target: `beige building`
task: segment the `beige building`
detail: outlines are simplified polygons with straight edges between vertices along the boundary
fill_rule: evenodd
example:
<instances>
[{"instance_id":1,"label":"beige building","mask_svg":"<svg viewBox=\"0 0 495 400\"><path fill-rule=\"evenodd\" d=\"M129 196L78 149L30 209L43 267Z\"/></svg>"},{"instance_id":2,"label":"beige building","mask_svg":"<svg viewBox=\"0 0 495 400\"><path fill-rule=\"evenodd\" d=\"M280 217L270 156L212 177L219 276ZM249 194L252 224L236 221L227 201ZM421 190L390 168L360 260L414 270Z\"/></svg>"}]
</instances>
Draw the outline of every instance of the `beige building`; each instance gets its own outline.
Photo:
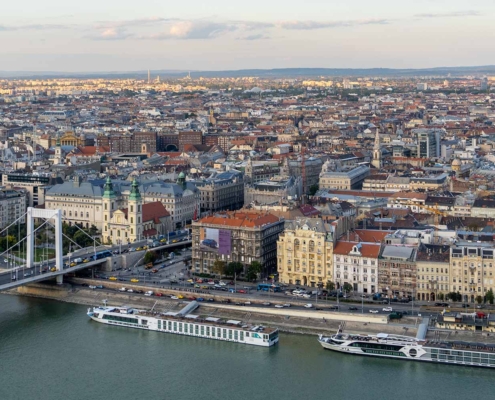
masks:
<instances>
[{"instance_id":1,"label":"beige building","mask_svg":"<svg viewBox=\"0 0 495 400\"><path fill-rule=\"evenodd\" d=\"M449 292L459 292L462 296L462 301L467 302L475 302L477 296L484 296L488 290L495 288L494 279L494 270L495 266L493 245L486 243L467 243L459 243L451 247L450 254L450 288Z\"/></svg>"},{"instance_id":2,"label":"beige building","mask_svg":"<svg viewBox=\"0 0 495 400\"><path fill-rule=\"evenodd\" d=\"M370 171L369 167L363 166L358 166L347 171L341 172L329 171L320 173L319 184L319 189L345 189L349 190L354 189L358 189L362 187L362 183L368 175L369 175Z\"/></svg>"},{"instance_id":3,"label":"beige building","mask_svg":"<svg viewBox=\"0 0 495 400\"><path fill-rule=\"evenodd\" d=\"M436 253L425 251L420 251L417 256L416 263L417 270L416 289L416 293L415 298L419 301L435 301L445 299L445 295L450 292L450 255L448 251L445 253Z\"/></svg>"},{"instance_id":4,"label":"beige building","mask_svg":"<svg viewBox=\"0 0 495 400\"><path fill-rule=\"evenodd\" d=\"M24 214L26 213L27 194L25 190L21 189L16 190L10 189L4 189L0 191L0 228L4 228L6 227L20 218L19 222L24 224L25 220Z\"/></svg>"},{"instance_id":5,"label":"beige building","mask_svg":"<svg viewBox=\"0 0 495 400\"><path fill-rule=\"evenodd\" d=\"M325 286L327 282L333 281L332 273L333 269L333 236L331 226L320 219L315 219L299 218L288 223L283 234L281 234L277 243L278 272L280 282L314 287L320 285Z\"/></svg>"}]
</instances>

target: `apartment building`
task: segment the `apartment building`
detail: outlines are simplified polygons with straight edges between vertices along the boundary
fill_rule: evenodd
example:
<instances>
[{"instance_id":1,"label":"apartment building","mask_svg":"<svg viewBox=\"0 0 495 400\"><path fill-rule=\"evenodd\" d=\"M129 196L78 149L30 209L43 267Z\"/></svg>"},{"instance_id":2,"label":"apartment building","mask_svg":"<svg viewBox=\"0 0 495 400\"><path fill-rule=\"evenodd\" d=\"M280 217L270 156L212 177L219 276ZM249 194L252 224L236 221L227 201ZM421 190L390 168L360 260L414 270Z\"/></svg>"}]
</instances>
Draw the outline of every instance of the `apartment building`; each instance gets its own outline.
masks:
<instances>
[{"instance_id":1,"label":"apartment building","mask_svg":"<svg viewBox=\"0 0 495 400\"><path fill-rule=\"evenodd\" d=\"M443 299L446 294L450 292L450 251L442 252L431 250L432 245L428 248L418 252L416 260L417 275L416 286L416 291L415 298L419 301L434 301Z\"/></svg>"},{"instance_id":2,"label":"apartment building","mask_svg":"<svg viewBox=\"0 0 495 400\"><path fill-rule=\"evenodd\" d=\"M342 288L347 284L351 285L355 292L367 294L372 294L378 292L378 257L382 246L378 243L357 242L349 241L337 241L333 251L334 279L337 288Z\"/></svg>"},{"instance_id":3,"label":"apartment building","mask_svg":"<svg viewBox=\"0 0 495 400\"><path fill-rule=\"evenodd\" d=\"M277 257L277 241L284 228L284 220L272 214L264 212L257 212L240 210L239 211L220 213L192 222L192 259L193 271L197 273L213 273L212 267L216 260L221 260L227 263L234 262L240 262L244 267L243 275L247 270L248 266L254 261L260 262L262 266L261 276L265 276L276 271Z\"/></svg>"},{"instance_id":4,"label":"apartment building","mask_svg":"<svg viewBox=\"0 0 495 400\"><path fill-rule=\"evenodd\" d=\"M244 203L244 183L243 174L237 171L227 171L206 179L190 181L200 190L200 202L201 212L208 211L214 212L224 210L235 210L241 208Z\"/></svg>"},{"instance_id":5,"label":"apartment building","mask_svg":"<svg viewBox=\"0 0 495 400\"><path fill-rule=\"evenodd\" d=\"M416 285L416 268L417 247L400 245L384 245L380 254L378 273L380 291L390 297L398 298L407 297L413 298Z\"/></svg>"},{"instance_id":6,"label":"apartment building","mask_svg":"<svg viewBox=\"0 0 495 400\"><path fill-rule=\"evenodd\" d=\"M333 236L331 226L320 219L314 218L298 218L287 223L284 231L279 237L277 244L278 272L280 282L290 284L310 286L314 287L321 286L325 287L327 282L333 281Z\"/></svg>"},{"instance_id":7,"label":"apartment building","mask_svg":"<svg viewBox=\"0 0 495 400\"><path fill-rule=\"evenodd\" d=\"M25 190L2 189L0 192L0 229L2 229L19 219L18 223L25 223L25 219L24 214L26 213L27 195Z\"/></svg>"},{"instance_id":8,"label":"apartment building","mask_svg":"<svg viewBox=\"0 0 495 400\"><path fill-rule=\"evenodd\" d=\"M4 173L2 176L2 185L11 188L24 188L27 192L28 207L35 207L45 203L45 189L51 185L63 183L63 178L55 177L50 174L42 173Z\"/></svg>"},{"instance_id":9,"label":"apartment building","mask_svg":"<svg viewBox=\"0 0 495 400\"><path fill-rule=\"evenodd\" d=\"M463 302L475 302L477 296L484 296L487 291L495 288L494 279L494 269L495 265L493 244L487 243L472 243L462 241L451 247L450 254L450 288L449 292L459 292L462 296Z\"/></svg>"},{"instance_id":10,"label":"apartment building","mask_svg":"<svg viewBox=\"0 0 495 400\"><path fill-rule=\"evenodd\" d=\"M179 151L183 152L185 144L199 145L203 144L203 135L201 131L180 131L178 137L179 135Z\"/></svg>"}]
</instances>

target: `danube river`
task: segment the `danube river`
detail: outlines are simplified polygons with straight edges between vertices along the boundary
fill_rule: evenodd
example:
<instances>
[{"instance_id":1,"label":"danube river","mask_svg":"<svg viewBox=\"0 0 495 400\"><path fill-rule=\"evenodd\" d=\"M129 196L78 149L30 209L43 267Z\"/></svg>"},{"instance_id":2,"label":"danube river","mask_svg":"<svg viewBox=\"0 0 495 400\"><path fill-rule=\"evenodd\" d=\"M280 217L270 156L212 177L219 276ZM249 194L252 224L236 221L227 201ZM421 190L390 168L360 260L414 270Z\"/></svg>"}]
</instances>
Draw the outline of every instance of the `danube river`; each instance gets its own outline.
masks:
<instances>
[{"instance_id":1,"label":"danube river","mask_svg":"<svg viewBox=\"0 0 495 400\"><path fill-rule=\"evenodd\" d=\"M79 399L131 400L142 399L159 400L226 399L326 399L393 400L492 398L495 370L448 366L349 356L322 350L315 337L281 334L279 345L269 349L102 325L91 321L85 315L87 307L39 299L0 295L0 399L66 400Z\"/></svg>"}]
</instances>

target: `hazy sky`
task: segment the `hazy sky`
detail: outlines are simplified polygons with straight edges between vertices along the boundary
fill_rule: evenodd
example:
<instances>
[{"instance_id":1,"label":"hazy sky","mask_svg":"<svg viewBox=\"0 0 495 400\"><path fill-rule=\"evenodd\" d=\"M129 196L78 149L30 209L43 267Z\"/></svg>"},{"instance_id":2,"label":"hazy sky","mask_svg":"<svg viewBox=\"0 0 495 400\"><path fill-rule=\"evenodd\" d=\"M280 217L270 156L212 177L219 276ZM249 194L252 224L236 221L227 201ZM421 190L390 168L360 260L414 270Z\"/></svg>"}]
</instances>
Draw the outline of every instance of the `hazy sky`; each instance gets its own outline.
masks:
<instances>
[{"instance_id":1,"label":"hazy sky","mask_svg":"<svg viewBox=\"0 0 495 400\"><path fill-rule=\"evenodd\" d=\"M64 0L11 0L2 5L0 13L0 71L121 71L153 69L210 70L299 67L357 68L368 67L416 68L438 66L495 65L495 0L416 0L412 1L390 0L252 0L248 1L204 0L167 1L163 0L85 0L76 2Z\"/></svg>"}]
</instances>

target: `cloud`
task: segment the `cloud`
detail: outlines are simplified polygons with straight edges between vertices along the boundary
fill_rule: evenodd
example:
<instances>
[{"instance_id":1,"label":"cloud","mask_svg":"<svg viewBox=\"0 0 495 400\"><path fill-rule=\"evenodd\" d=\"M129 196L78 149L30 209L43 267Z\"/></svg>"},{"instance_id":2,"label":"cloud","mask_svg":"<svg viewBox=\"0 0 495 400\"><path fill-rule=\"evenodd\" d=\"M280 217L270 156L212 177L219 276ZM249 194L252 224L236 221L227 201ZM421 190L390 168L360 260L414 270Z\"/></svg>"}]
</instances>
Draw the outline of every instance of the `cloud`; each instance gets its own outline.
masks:
<instances>
[{"instance_id":1,"label":"cloud","mask_svg":"<svg viewBox=\"0 0 495 400\"><path fill-rule=\"evenodd\" d=\"M133 34L128 32L125 28L112 27L108 28L101 29L97 34L86 36L93 40L121 40L129 38L134 36Z\"/></svg>"},{"instance_id":2,"label":"cloud","mask_svg":"<svg viewBox=\"0 0 495 400\"><path fill-rule=\"evenodd\" d=\"M461 11L445 13L426 13L418 14L414 15L414 17L419 18L441 18L460 17L479 16L483 15L478 11L472 10L469 10L465 11Z\"/></svg>"},{"instance_id":3,"label":"cloud","mask_svg":"<svg viewBox=\"0 0 495 400\"><path fill-rule=\"evenodd\" d=\"M244 37L238 37L237 40L245 40L250 41L259 40L263 40L270 39L270 37L262 33L258 34L249 35Z\"/></svg>"},{"instance_id":4,"label":"cloud","mask_svg":"<svg viewBox=\"0 0 495 400\"><path fill-rule=\"evenodd\" d=\"M166 32L157 34L139 37L142 39L153 39L158 40L177 39L181 40L202 39L213 39L224 33L231 32L239 29L239 27L234 24L202 21L179 21L174 23L168 28Z\"/></svg>"},{"instance_id":5,"label":"cloud","mask_svg":"<svg viewBox=\"0 0 495 400\"><path fill-rule=\"evenodd\" d=\"M147 18L142 18L129 20L115 21L103 21L96 23L95 28L98 29L102 29L112 27L128 28L131 27L143 27L156 25L162 23L178 21L178 19L174 18L151 17Z\"/></svg>"},{"instance_id":6,"label":"cloud","mask_svg":"<svg viewBox=\"0 0 495 400\"><path fill-rule=\"evenodd\" d=\"M45 30L53 30L68 29L72 27L68 25L52 24L30 24L26 25L10 26L0 25L0 31L6 31L29 30L38 30L36 31Z\"/></svg>"},{"instance_id":7,"label":"cloud","mask_svg":"<svg viewBox=\"0 0 495 400\"><path fill-rule=\"evenodd\" d=\"M283 29L294 30L310 30L331 28L346 27L362 25L382 25L390 23L390 21L385 19L371 19L367 20L354 20L332 21L284 21L277 23L277 26Z\"/></svg>"}]
</instances>

